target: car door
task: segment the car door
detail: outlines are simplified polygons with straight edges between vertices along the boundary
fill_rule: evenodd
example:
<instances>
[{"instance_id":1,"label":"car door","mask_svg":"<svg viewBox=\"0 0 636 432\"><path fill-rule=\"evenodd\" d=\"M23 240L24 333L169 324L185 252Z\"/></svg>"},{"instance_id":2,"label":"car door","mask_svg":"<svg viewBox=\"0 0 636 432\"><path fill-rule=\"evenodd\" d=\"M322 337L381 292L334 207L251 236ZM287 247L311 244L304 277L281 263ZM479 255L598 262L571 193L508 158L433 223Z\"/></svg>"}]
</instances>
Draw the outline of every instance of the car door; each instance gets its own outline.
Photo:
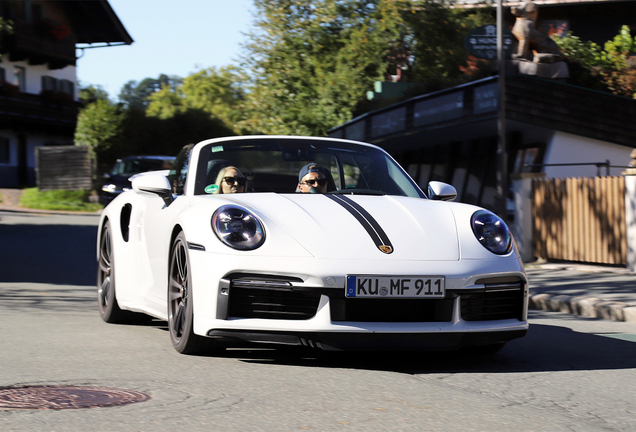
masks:
<instances>
[{"instance_id":1,"label":"car door","mask_svg":"<svg viewBox=\"0 0 636 432\"><path fill-rule=\"evenodd\" d=\"M144 302L149 303L166 312L169 263L172 236L179 214L186 206L187 199L184 194L190 163L192 145L188 145L182 149L173 166L168 176L173 192L174 201L168 207L159 196L146 200L143 211L139 218L140 228L143 240L141 243L144 248L143 255L147 257L148 279L142 282L141 290L144 297Z\"/></svg>"}]
</instances>

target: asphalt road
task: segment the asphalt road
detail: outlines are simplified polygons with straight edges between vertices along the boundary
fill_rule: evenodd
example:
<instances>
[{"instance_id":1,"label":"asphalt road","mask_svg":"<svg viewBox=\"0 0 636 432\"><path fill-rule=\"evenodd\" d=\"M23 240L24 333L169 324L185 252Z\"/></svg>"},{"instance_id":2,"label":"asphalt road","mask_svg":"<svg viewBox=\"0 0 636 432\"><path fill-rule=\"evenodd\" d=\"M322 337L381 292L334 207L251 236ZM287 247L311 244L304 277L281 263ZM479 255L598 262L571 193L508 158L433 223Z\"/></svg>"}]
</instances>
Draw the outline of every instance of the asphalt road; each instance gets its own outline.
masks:
<instances>
[{"instance_id":1,"label":"asphalt road","mask_svg":"<svg viewBox=\"0 0 636 432\"><path fill-rule=\"evenodd\" d=\"M559 313L532 311L529 336L509 343L500 353L489 357L468 357L456 354L360 354L319 356L262 349L231 349L216 357L180 355L173 350L164 323L156 321L146 325L107 325L99 319L95 297L95 254L96 216L47 216L0 212L0 387L29 385L84 386L137 391L151 396L147 401L118 407L62 410L22 410L0 409L0 431L214 431L246 430L279 431L310 430L325 431L452 430L523 431L636 431L636 323L585 319Z\"/></svg>"}]
</instances>

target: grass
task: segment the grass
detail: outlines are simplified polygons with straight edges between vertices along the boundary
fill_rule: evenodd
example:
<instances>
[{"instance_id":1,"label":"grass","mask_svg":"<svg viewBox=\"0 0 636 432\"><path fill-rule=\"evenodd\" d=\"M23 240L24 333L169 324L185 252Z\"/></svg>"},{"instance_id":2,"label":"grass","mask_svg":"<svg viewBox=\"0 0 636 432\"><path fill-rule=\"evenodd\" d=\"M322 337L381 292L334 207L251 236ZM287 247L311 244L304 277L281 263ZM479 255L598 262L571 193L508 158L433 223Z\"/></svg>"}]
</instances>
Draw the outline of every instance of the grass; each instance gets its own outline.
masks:
<instances>
[{"instance_id":1,"label":"grass","mask_svg":"<svg viewBox=\"0 0 636 432\"><path fill-rule=\"evenodd\" d=\"M92 192L85 190L77 190L73 191L65 190L40 191L36 188L28 188L24 190L20 199L20 206L26 208L46 210L79 211L77 212L96 212L103 208L102 204L88 202L88 198Z\"/></svg>"}]
</instances>

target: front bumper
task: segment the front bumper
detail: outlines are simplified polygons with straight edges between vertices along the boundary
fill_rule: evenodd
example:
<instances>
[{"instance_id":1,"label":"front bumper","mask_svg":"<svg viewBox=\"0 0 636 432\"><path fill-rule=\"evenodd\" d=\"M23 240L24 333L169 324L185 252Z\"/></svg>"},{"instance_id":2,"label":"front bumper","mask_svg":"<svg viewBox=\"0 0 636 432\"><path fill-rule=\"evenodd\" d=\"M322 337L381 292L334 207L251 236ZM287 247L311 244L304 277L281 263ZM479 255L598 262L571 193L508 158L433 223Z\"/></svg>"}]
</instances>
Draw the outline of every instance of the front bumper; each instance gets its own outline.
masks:
<instances>
[{"instance_id":1,"label":"front bumper","mask_svg":"<svg viewBox=\"0 0 636 432\"><path fill-rule=\"evenodd\" d=\"M209 261L210 253L190 251L194 270L204 265L208 270L204 272L194 271L195 333L219 339L258 343L313 347L326 350L449 350L465 347L500 344L525 335L528 329L527 315L528 285L522 265L516 260L485 262L456 262L414 263L387 264L375 263L376 274L446 274L446 297L442 299L354 299L344 297L346 274L368 273L369 264L355 261L337 262L330 260L314 265L318 261L290 258L282 265L277 262L243 260L244 267L215 276L210 269L224 267L223 259L216 255L213 266ZM288 268L305 269L290 274Z\"/></svg>"}]
</instances>

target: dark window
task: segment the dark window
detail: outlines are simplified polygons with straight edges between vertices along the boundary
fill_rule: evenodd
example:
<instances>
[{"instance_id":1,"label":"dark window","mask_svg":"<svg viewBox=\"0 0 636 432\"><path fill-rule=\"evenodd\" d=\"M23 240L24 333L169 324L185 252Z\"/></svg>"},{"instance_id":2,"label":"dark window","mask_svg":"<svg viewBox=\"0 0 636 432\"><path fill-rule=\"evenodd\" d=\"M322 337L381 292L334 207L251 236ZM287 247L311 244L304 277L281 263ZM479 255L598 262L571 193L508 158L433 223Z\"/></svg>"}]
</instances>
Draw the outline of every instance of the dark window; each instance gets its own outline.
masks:
<instances>
[{"instance_id":1,"label":"dark window","mask_svg":"<svg viewBox=\"0 0 636 432\"><path fill-rule=\"evenodd\" d=\"M543 157L545 150L545 143L533 143L518 147L515 156L514 165L511 171L515 174L531 172L535 173L537 172L541 172L541 168L540 164L542 163Z\"/></svg>"},{"instance_id":2,"label":"dark window","mask_svg":"<svg viewBox=\"0 0 636 432\"><path fill-rule=\"evenodd\" d=\"M9 139L2 137L0 137L0 164L9 164L10 162L10 143Z\"/></svg>"},{"instance_id":3,"label":"dark window","mask_svg":"<svg viewBox=\"0 0 636 432\"><path fill-rule=\"evenodd\" d=\"M22 92L24 92L26 88L26 69L23 67L18 66L14 66L14 71L13 84L17 86L20 90Z\"/></svg>"},{"instance_id":4,"label":"dark window","mask_svg":"<svg viewBox=\"0 0 636 432\"><path fill-rule=\"evenodd\" d=\"M57 91L58 89L58 80L50 76L42 76L42 90L45 91Z\"/></svg>"},{"instance_id":5,"label":"dark window","mask_svg":"<svg viewBox=\"0 0 636 432\"><path fill-rule=\"evenodd\" d=\"M64 93L69 95L73 95L74 93L74 83L71 81L63 79L58 82L58 90Z\"/></svg>"},{"instance_id":6,"label":"dark window","mask_svg":"<svg viewBox=\"0 0 636 432\"><path fill-rule=\"evenodd\" d=\"M28 5L26 10L28 15L27 20L34 23L39 23L43 20L44 16L43 9L42 5L34 2L30 2L30 8Z\"/></svg>"}]
</instances>

